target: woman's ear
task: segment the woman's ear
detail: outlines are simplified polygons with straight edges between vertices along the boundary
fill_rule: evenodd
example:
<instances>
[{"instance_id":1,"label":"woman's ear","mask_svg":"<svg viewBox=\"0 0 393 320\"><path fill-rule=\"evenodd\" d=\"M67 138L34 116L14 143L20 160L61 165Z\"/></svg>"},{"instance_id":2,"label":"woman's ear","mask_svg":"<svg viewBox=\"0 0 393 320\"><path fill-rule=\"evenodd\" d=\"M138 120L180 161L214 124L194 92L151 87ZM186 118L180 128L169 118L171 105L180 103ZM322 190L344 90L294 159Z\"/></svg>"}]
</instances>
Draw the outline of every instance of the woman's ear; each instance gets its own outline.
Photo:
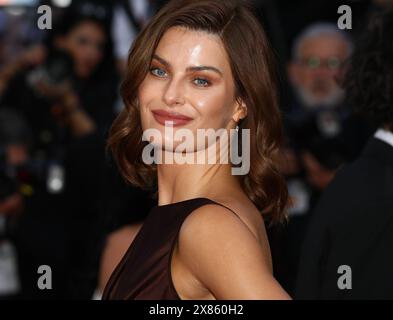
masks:
<instances>
[{"instance_id":1,"label":"woman's ear","mask_svg":"<svg viewBox=\"0 0 393 320\"><path fill-rule=\"evenodd\" d=\"M235 111L232 118L236 123L243 119L247 116L247 107L242 99L238 99L236 103L236 106Z\"/></svg>"}]
</instances>

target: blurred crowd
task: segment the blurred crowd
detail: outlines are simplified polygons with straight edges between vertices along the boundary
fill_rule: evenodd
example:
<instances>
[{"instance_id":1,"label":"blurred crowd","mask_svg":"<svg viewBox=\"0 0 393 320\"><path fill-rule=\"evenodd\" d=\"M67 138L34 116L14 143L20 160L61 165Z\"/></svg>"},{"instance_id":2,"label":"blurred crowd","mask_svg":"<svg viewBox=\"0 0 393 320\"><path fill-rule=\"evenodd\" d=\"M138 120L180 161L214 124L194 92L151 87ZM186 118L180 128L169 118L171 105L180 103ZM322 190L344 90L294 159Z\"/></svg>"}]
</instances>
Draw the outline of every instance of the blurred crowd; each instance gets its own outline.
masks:
<instances>
[{"instance_id":1,"label":"blurred crowd","mask_svg":"<svg viewBox=\"0 0 393 320\"><path fill-rule=\"evenodd\" d=\"M129 48L138 33L155 13L165 4L165 0L79 0L69 2L67 7L56 5L57 1L39 1L32 6L18 7L0 6L0 299L21 298L47 299L57 298L93 299L99 297L111 272L137 233L145 216L155 203L148 192L126 185L118 173L109 153L105 149L105 142L111 123L123 106L118 90L125 70ZM281 101L286 137L281 166L286 177L291 198L288 224L271 227L269 231L276 277L291 295L294 291L303 242L317 202L340 168L356 159L376 128L349 106L343 83L348 61L370 18L390 6L390 1L351 1L353 25L351 30L340 30L337 26L339 1L285 1L255 0L254 5L273 45L281 75ZM38 4L49 4L53 10L53 29L38 30L36 9ZM37 286L39 265L50 265L53 279L52 290L40 290Z\"/></svg>"}]
</instances>

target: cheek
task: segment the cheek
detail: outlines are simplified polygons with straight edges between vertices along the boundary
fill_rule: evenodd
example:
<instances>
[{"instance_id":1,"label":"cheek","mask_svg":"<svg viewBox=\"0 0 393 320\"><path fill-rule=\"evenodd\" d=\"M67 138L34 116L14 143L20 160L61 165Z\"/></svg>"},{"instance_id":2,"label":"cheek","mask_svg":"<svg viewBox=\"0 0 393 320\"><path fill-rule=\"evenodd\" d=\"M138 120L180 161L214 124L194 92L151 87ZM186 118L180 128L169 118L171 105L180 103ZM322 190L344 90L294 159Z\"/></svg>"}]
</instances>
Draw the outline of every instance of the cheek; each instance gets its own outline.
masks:
<instances>
[{"instance_id":1,"label":"cheek","mask_svg":"<svg viewBox=\"0 0 393 320\"><path fill-rule=\"evenodd\" d=\"M138 97L140 112L142 127L143 131L144 130L153 126L152 120L153 121L152 115L150 114L150 110L153 106L153 102L157 100L158 95L157 86L153 86L151 80L150 82L147 77L141 84L138 91Z\"/></svg>"},{"instance_id":2,"label":"cheek","mask_svg":"<svg viewBox=\"0 0 393 320\"><path fill-rule=\"evenodd\" d=\"M69 47L69 52L73 58L76 63L78 64L82 63L83 58L84 54L84 48L80 45L79 45L76 44Z\"/></svg>"},{"instance_id":3,"label":"cheek","mask_svg":"<svg viewBox=\"0 0 393 320\"><path fill-rule=\"evenodd\" d=\"M331 71L331 73L329 75L329 79L335 84L337 84L337 80L336 79L340 78L341 74L340 71Z\"/></svg>"},{"instance_id":4,"label":"cheek","mask_svg":"<svg viewBox=\"0 0 393 320\"><path fill-rule=\"evenodd\" d=\"M151 82L150 82L145 79L141 84L138 91L138 96L139 104L141 111L151 108L152 102L156 99L157 95L157 87L155 91L154 88L151 84Z\"/></svg>"},{"instance_id":5,"label":"cheek","mask_svg":"<svg viewBox=\"0 0 393 320\"><path fill-rule=\"evenodd\" d=\"M306 84L312 77L312 72L306 69L300 69L299 73L299 77L298 77L300 85L301 84Z\"/></svg>"},{"instance_id":6,"label":"cheek","mask_svg":"<svg viewBox=\"0 0 393 320\"><path fill-rule=\"evenodd\" d=\"M94 54L94 60L97 64L102 61L102 60L104 56L103 51L99 50L100 49L95 49Z\"/></svg>"},{"instance_id":7,"label":"cheek","mask_svg":"<svg viewBox=\"0 0 393 320\"><path fill-rule=\"evenodd\" d=\"M300 83L307 87L313 86L313 85L315 81L316 75L315 77L315 72L311 71L305 71L302 83Z\"/></svg>"},{"instance_id":8,"label":"cheek","mask_svg":"<svg viewBox=\"0 0 393 320\"><path fill-rule=\"evenodd\" d=\"M229 99L231 96L228 91L221 88L216 88L218 89L213 89L199 92L195 95L194 99L193 104L197 109L200 114L201 118L203 122L203 127L218 128L225 127L227 123L232 116L230 112L232 100Z\"/></svg>"}]
</instances>

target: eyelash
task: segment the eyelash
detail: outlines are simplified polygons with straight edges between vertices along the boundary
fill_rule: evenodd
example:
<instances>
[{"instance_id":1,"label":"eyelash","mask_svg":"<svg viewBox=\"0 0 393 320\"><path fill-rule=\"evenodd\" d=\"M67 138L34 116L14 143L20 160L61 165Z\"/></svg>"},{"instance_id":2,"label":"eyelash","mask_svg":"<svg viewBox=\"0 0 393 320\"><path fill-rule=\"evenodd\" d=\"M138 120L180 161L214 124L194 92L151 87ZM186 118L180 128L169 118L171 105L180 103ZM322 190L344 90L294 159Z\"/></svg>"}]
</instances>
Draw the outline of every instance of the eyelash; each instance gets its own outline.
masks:
<instances>
[{"instance_id":1,"label":"eyelash","mask_svg":"<svg viewBox=\"0 0 393 320\"><path fill-rule=\"evenodd\" d=\"M155 68L151 68L150 71L150 73L153 75L161 78L163 76L160 76L154 73L155 70L162 70L162 69L154 67Z\"/></svg>"},{"instance_id":2,"label":"eyelash","mask_svg":"<svg viewBox=\"0 0 393 320\"><path fill-rule=\"evenodd\" d=\"M196 77L198 78L193 79L194 84L199 87L206 87L210 86L211 82L210 81L206 79L201 77ZM160 76L153 72L156 70L164 71L162 69L155 67L150 69L150 73L154 76L159 77L157 78L161 78L164 76ZM199 80L198 81L202 80L206 83L203 85L199 85L195 84L195 81Z\"/></svg>"}]
</instances>

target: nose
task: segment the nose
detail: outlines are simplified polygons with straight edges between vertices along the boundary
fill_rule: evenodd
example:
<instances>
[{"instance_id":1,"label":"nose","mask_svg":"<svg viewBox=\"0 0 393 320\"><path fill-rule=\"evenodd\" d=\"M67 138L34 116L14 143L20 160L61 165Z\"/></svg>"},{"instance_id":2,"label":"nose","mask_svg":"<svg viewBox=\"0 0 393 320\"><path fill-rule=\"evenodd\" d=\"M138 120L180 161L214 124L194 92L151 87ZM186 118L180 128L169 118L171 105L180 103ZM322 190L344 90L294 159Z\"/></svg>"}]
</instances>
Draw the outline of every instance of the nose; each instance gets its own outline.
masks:
<instances>
[{"instance_id":1,"label":"nose","mask_svg":"<svg viewBox=\"0 0 393 320\"><path fill-rule=\"evenodd\" d=\"M335 70L329 69L329 67L325 65L323 65L318 68L314 69L313 72L314 76L319 77L323 77L321 78L327 77L331 77L336 75L337 74L337 70Z\"/></svg>"},{"instance_id":2,"label":"nose","mask_svg":"<svg viewBox=\"0 0 393 320\"><path fill-rule=\"evenodd\" d=\"M173 78L168 82L167 88L166 86L165 91L163 97L164 102L169 106L177 105L181 105L185 103L184 94L184 89L183 85L180 81Z\"/></svg>"}]
</instances>

